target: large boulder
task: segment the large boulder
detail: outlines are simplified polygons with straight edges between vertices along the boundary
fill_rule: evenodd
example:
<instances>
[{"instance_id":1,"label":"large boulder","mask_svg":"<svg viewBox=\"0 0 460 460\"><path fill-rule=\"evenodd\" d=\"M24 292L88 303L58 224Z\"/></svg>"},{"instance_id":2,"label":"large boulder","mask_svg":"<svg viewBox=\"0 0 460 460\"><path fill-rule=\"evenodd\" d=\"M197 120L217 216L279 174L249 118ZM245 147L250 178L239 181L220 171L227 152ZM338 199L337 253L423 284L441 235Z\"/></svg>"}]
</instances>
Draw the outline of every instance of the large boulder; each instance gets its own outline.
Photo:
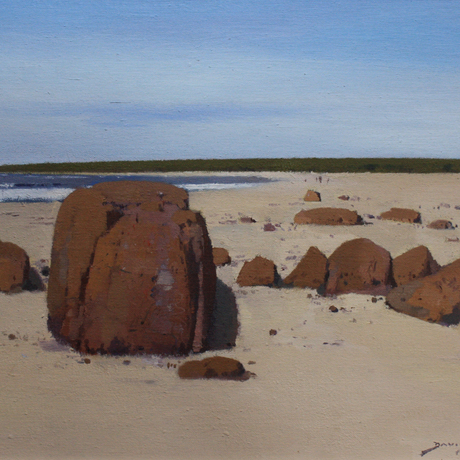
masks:
<instances>
[{"instance_id":1,"label":"large boulder","mask_svg":"<svg viewBox=\"0 0 460 460\"><path fill-rule=\"evenodd\" d=\"M291 284L296 287L317 289L324 285L327 274L327 257L316 247L310 247L309 249L294 269L284 280L284 284L289 285Z\"/></svg>"},{"instance_id":2,"label":"large boulder","mask_svg":"<svg viewBox=\"0 0 460 460\"><path fill-rule=\"evenodd\" d=\"M382 213L380 217L385 220L390 220L407 223L421 223L421 217L420 213L416 211L411 209L401 208L391 208L390 210Z\"/></svg>"},{"instance_id":3,"label":"large boulder","mask_svg":"<svg viewBox=\"0 0 460 460\"><path fill-rule=\"evenodd\" d=\"M319 202L321 201L321 197L320 193L309 189L304 197L304 201L309 202Z\"/></svg>"},{"instance_id":4,"label":"large boulder","mask_svg":"<svg viewBox=\"0 0 460 460\"><path fill-rule=\"evenodd\" d=\"M460 258L454 262L444 267L434 274L395 288L390 291L387 296L387 304L396 311L430 322L438 323L447 325L460 323Z\"/></svg>"},{"instance_id":5,"label":"large boulder","mask_svg":"<svg viewBox=\"0 0 460 460\"><path fill-rule=\"evenodd\" d=\"M328 260L329 268L329 275L326 287L326 295L333 295L353 292L354 293L377 295L386 294L391 286L391 257L388 251L365 238L360 238L345 242L335 250Z\"/></svg>"},{"instance_id":6,"label":"large boulder","mask_svg":"<svg viewBox=\"0 0 460 460\"><path fill-rule=\"evenodd\" d=\"M10 242L0 242L0 291L7 293L19 292L27 283L29 277L30 267L30 262L27 253L21 248L15 244Z\"/></svg>"},{"instance_id":7,"label":"large boulder","mask_svg":"<svg viewBox=\"0 0 460 460\"><path fill-rule=\"evenodd\" d=\"M439 265L433 258L431 253L426 246L418 246L395 258L392 263L394 280L397 286L403 285L423 277L436 273L439 269Z\"/></svg>"},{"instance_id":8,"label":"large boulder","mask_svg":"<svg viewBox=\"0 0 460 460\"><path fill-rule=\"evenodd\" d=\"M294 219L294 223L299 224L335 225L355 225L362 224L362 219L357 212L342 208L323 207L325 208L319 208L307 210L303 210L296 214Z\"/></svg>"},{"instance_id":9,"label":"large boulder","mask_svg":"<svg viewBox=\"0 0 460 460\"><path fill-rule=\"evenodd\" d=\"M279 276L277 272L276 266L273 261L257 255L253 260L245 262L237 278L237 283L241 286L256 286L260 285L265 286L273 286L278 280Z\"/></svg>"},{"instance_id":10,"label":"large boulder","mask_svg":"<svg viewBox=\"0 0 460 460\"><path fill-rule=\"evenodd\" d=\"M216 277L211 245L204 220L201 215L188 209L188 195L186 191L168 184L137 181L123 181L97 184L91 189L78 189L65 199L57 217L53 243L48 295L49 327L55 337L70 344L81 353L138 354L182 354L203 349L206 345L206 336L214 304Z\"/></svg>"}]
</instances>

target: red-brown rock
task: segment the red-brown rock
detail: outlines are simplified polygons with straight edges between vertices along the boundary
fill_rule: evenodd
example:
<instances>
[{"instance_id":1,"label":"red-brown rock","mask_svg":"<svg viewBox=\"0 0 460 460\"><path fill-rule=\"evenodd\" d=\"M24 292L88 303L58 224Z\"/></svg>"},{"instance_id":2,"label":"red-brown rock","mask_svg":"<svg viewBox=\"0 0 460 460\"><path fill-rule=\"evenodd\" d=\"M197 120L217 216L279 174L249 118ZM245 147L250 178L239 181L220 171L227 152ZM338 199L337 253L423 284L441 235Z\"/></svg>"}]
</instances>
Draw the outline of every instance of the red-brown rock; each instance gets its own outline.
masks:
<instances>
[{"instance_id":1,"label":"red-brown rock","mask_svg":"<svg viewBox=\"0 0 460 460\"><path fill-rule=\"evenodd\" d=\"M309 202L319 202L321 201L321 197L320 193L309 189L304 197L304 201Z\"/></svg>"},{"instance_id":2,"label":"red-brown rock","mask_svg":"<svg viewBox=\"0 0 460 460\"><path fill-rule=\"evenodd\" d=\"M260 256L256 256L253 260L245 262L237 278L237 283L241 286L255 286L259 285L270 286L274 285L278 276L274 262Z\"/></svg>"},{"instance_id":3,"label":"red-brown rock","mask_svg":"<svg viewBox=\"0 0 460 460\"><path fill-rule=\"evenodd\" d=\"M204 220L200 214L188 210L188 195L186 191L165 183L123 181L99 184L90 189L77 189L63 202L57 218L53 243L48 295L49 327L55 337L70 344L77 350L85 353L133 354L141 353L156 354L180 354L205 348L207 331L214 304L216 279L211 246Z\"/></svg>"},{"instance_id":4,"label":"red-brown rock","mask_svg":"<svg viewBox=\"0 0 460 460\"><path fill-rule=\"evenodd\" d=\"M443 219L439 219L432 222L427 226L427 228L434 229L452 229L453 227L452 222Z\"/></svg>"},{"instance_id":5,"label":"red-brown rock","mask_svg":"<svg viewBox=\"0 0 460 460\"><path fill-rule=\"evenodd\" d=\"M310 247L307 252L292 272L284 279L284 284L288 285L292 284L296 287L317 289L325 283L327 272L327 258L317 247Z\"/></svg>"},{"instance_id":6,"label":"red-brown rock","mask_svg":"<svg viewBox=\"0 0 460 460\"><path fill-rule=\"evenodd\" d=\"M421 217L420 213L416 211L411 209L401 208L391 208L390 211L387 211L381 214L380 217L385 220L390 220L407 223L421 223Z\"/></svg>"},{"instance_id":7,"label":"red-brown rock","mask_svg":"<svg viewBox=\"0 0 460 460\"><path fill-rule=\"evenodd\" d=\"M439 266L426 246L418 246L395 258L392 263L393 269L393 277L396 284L398 286L406 284L415 280L435 273L439 270Z\"/></svg>"},{"instance_id":8,"label":"red-brown rock","mask_svg":"<svg viewBox=\"0 0 460 460\"><path fill-rule=\"evenodd\" d=\"M267 232L276 231L276 228L274 224L273 226L273 224L269 222L270 223L265 223L264 226L264 231Z\"/></svg>"},{"instance_id":9,"label":"red-brown rock","mask_svg":"<svg viewBox=\"0 0 460 460\"><path fill-rule=\"evenodd\" d=\"M352 292L365 294L378 295L386 294L390 288L391 270L391 258L389 253L383 248L377 245L370 240L364 238L360 238L345 242L335 250L328 260L329 268L329 275L326 287L326 295L331 295L348 293Z\"/></svg>"},{"instance_id":10,"label":"red-brown rock","mask_svg":"<svg viewBox=\"0 0 460 460\"><path fill-rule=\"evenodd\" d=\"M447 325L454 324L458 324L460 320L460 258L453 263L442 268L435 274L417 280L405 285L399 286L390 291L387 296L387 304L395 310L423 320Z\"/></svg>"},{"instance_id":11,"label":"red-brown rock","mask_svg":"<svg viewBox=\"0 0 460 460\"><path fill-rule=\"evenodd\" d=\"M183 379L210 379L233 380L243 381L250 378L250 373L245 371L245 369L241 362L231 358L217 356L200 360L188 361L181 365L178 370L179 377Z\"/></svg>"},{"instance_id":12,"label":"red-brown rock","mask_svg":"<svg viewBox=\"0 0 460 460\"><path fill-rule=\"evenodd\" d=\"M362 224L362 218L358 215L356 211L340 208L333 208L328 207L324 208L319 208L307 210L303 210L296 214L294 219L294 223L299 224L335 225L355 225Z\"/></svg>"},{"instance_id":13,"label":"red-brown rock","mask_svg":"<svg viewBox=\"0 0 460 460\"><path fill-rule=\"evenodd\" d=\"M249 216L243 216L239 218L240 223L256 223L256 220Z\"/></svg>"},{"instance_id":14,"label":"red-brown rock","mask_svg":"<svg viewBox=\"0 0 460 460\"><path fill-rule=\"evenodd\" d=\"M343 201L347 201L351 198L347 195L342 195L337 198Z\"/></svg>"},{"instance_id":15,"label":"red-brown rock","mask_svg":"<svg viewBox=\"0 0 460 460\"><path fill-rule=\"evenodd\" d=\"M213 248L213 260L215 265L218 266L223 266L231 263L231 258L228 252L225 248Z\"/></svg>"},{"instance_id":16,"label":"red-brown rock","mask_svg":"<svg viewBox=\"0 0 460 460\"><path fill-rule=\"evenodd\" d=\"M6 293L19 292L27 282L29 276L30 264L28 255L25 251L14 243L6 242L0 242L0 291Z\"/></svg>"}]
</instances>

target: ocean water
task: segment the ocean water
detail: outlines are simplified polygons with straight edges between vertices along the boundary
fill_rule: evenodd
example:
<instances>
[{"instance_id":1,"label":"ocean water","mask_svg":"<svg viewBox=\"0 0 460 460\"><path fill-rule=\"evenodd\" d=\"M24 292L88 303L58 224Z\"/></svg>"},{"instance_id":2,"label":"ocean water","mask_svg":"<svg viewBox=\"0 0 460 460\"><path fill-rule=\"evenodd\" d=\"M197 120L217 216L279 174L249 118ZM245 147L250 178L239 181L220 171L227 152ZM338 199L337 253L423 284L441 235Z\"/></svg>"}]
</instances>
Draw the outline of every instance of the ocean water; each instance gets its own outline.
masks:
<instances>
[{"instance_id":1,"label":"ocean water","mask_svg":"<svg viewBox=\"0 0 460 460\"><path fill-rule=\"evenodd\" d=\"M252 187L262 183L270 182L272 180L255 175L251 176L237 176L233 175L217 176L204 175L188 176L167 176L141 175L58 175L24 174L0 174L0 202L39 202L62 201L74 190L82 187L87 188L101 182L128 180L141 181L166 182L184 188L189 191L212 190Z\"/></svg>"}]
</instances>

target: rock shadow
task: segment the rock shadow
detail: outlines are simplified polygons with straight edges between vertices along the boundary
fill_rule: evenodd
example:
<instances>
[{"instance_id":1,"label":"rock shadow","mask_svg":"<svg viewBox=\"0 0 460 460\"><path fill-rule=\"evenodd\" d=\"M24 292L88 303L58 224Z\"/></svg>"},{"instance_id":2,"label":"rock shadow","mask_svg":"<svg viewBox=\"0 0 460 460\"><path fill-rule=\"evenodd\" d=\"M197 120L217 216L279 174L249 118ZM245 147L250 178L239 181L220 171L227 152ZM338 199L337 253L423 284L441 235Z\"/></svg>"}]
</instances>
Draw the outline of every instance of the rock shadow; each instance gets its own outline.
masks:
<instances>
[{"instance_id":1,"label":"rock shadow","mask_svg":"<svg viewBox=\"0 0 460 460\"><path fill-rule=\"evenodd\" d=\"M46 287L44 282L38 271L35 267L30 267L29 274L28 278L22 287L23 291L45 291Z\"/></svg>"},{"instance_id":2,"label":"rock shadow","mask_svg":"<svg viewBox=\"0 0 460 460\"><path fill-rule=\"evenodd\" d=\"M217 279L216 288L216 295L215 306L208 334L208 348L212 350L219 350L231 348L235 346L239 328L238 315L238 311L235 297L231 288L224 283L219 279Z\"/></svg>"}]
</instances>

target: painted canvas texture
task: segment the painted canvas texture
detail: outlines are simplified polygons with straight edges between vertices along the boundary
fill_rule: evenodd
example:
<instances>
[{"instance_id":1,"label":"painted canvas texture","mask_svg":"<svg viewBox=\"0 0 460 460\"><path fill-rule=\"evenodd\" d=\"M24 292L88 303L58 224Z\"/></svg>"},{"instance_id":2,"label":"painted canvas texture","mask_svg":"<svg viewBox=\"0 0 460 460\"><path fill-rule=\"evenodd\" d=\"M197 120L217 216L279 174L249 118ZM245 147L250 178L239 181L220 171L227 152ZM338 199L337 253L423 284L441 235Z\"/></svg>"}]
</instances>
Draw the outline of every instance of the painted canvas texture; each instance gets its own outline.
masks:
<instances>
[{"instance_id":1,"label":"painted canvas texture","mask_svg":"<svg viewBox=\"0 0 460 460\"><path fill-rule=\"evenodd\" d=\"M457 229L460 198L454 194L458 175L259 173L271 181L247 187L189 192L189 206L203 216L212 246L228 251L222 263L216 266L216 312L209 348L182 353L125 353L125 349L105 353L95 350L77 350L51 333L48 322L47 290L33 289L1 295L3 433L2 450L4 458L165 458L222 458L266 456L293 458L392 458L415 458L428 449L431 458L455 458L457 390L458 327L451 321L423 318L394 308L387 303L392 291L397 291L398 260L424 245L430 254L418 281L430 279L459 258ZM54 231L62 202L1 203L2 241L10 241L26 250L31 265L48 290L48 270ZM364 243L364 259L374 250L374 266L365 266L360 289L348 273L337 274L344 259L340 252L356 242ZM324 209L345 209L362 217L356 224L294 223L297 214ZM383 218L393 208L411 210L419 214L417 222ZM211 362L214 357L231 360L231 371ZM246 267L259 258L266 261L248 276ZM432 229L430 223L446 219L452 226ZM194 362L206 360L202 372ZM310 201L312 190L321 201ZM455 298L455 287L447 293ZM362 253L359 245L351 249Z\"/></svg>"},{"instance_id":2,"label":"painted canvas texture","mask_svg":"<svg viewBox=\"0 0 460 460\"><path fill-rule=\"evenodd\" d=\"M187 2L157 0L67 1L0 0L0 403L0 459L384 459L454 459L460 457L459 415L460 225L459 94L459 6L450 0L301 1L297 0Z\"/></svg>"}]
</instances>

